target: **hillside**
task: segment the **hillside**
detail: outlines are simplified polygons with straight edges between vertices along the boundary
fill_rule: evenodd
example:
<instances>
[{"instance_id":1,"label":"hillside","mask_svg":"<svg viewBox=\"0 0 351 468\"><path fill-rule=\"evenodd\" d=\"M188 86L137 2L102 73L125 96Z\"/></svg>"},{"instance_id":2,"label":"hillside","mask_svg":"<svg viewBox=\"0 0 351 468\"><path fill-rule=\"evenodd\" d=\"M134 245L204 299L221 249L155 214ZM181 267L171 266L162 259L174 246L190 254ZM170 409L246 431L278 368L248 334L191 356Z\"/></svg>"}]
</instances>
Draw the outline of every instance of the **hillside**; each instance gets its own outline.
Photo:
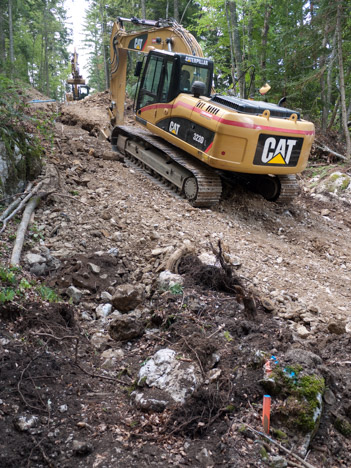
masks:
<instances>
[{"instance_id":1,"label":"hillside","mask_svg":"<svg viewBox=\"0 0 351 468\"><path fill-rule=\"evenodd\" d=\"M108 125L106 110L109 95L102 93L62 107L54 129L53 148L48 153L46 176L50 175L50 191L36 211L22 257L23 270L28 282L35 278L64 298L65 302L40 301L28 291L27 297L1 304L0 354L2 362L0 403L0 465L5 467L22 466L76 467L185 466L197 467L227 466L236 467L283 466L346 467L351 465L350 446L351 422L350 389L351 337L350 296L351 264L351 197L349 191L335 197L324 185L329 172L350 173L350 166L333 163L325 169L315 158L299 182L302 191L293 204L282 206L240 188L226 194L214 209L197 209L112 151L97 129ZM303 376L316 376L324 382L320 421L316 434L299 426L297 409L289 405L282 389L265 387L263 365L274 355L282 369L303 369ZM174 350L186 376L190 365L197 369L195 390L183 404L161 404L167 397L137 374L157 350ZM272 389L272 438L301 458L288 455L281 448L258 436L250 428L261 431L262 396ZM12 225L0 239L3 265L8 261L16 225ZM160 285L160 273L170 266L182 275ZM198 263L195 256L210 260L218 253L215 269Z\"/></svg>"}]
</instances>

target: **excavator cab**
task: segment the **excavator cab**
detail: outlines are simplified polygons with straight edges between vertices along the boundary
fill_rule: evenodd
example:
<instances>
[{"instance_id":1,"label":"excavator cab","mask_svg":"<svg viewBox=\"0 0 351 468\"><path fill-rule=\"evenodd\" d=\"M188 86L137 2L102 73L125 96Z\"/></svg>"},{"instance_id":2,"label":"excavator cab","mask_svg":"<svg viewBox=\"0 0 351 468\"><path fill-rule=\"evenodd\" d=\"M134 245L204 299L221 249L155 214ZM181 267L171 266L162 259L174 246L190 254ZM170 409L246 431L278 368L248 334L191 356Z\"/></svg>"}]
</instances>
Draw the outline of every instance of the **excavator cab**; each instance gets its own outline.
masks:
<instances>
[{"instance_id":1,"label":"excavator cab","mask_svg":"<svg viewBox=\"0 0 351 468\"><path fill-rule=\"evenodd\" d=\"M181 93L192 94L192 86L194 82L202 82L204 85L203 95L209 97L211 93L212 80L213 74L213 61L204 58L164 51L151 51L148 56L146 62L142 75L138 95L136 101L136 111L147 106L157 103L167 103L173 100Z\"/></svg>"}]
</instances>

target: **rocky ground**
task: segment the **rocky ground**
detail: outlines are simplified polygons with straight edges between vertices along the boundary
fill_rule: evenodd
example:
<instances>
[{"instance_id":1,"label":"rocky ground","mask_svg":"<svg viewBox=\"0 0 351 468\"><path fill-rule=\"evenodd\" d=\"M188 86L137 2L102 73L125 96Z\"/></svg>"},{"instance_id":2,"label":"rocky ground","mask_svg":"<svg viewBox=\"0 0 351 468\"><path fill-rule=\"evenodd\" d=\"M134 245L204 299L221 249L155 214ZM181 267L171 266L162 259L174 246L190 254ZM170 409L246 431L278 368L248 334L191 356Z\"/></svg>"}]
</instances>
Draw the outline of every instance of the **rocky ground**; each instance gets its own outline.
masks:
<instances>
[{"instance_id":1,"label":"rocky ground","mask_svg":"<svg viewBox=\"0 0 351 468\"><path fill-rule=\"evenodd\" d=\"M351 294L349 286L351 277L350 190L344 187L335 195L329 185L345 178L351 166L336 164L327 166L314 156L300 183L302 192L293 204L286 206L270 203L240 187L225 192L220 205L210 210L196 209L111 151L98 128L109 129L106 116L109 94L102 94L64 106L56 123L51 150L47 144L47 169L53 188L38 207L26 241L21 273L30 284L42 282L48 289L43 302L30 289L0 306L1 323L0 466L99 467L160 466L291 467L296 466L351 467L350 445L351 427ZM268 392L272 397L270 440L253 431L262 431L262 400ZM0 237L3 266L9 258L15 223ZM338 171L341 175L331 180L327 175ZM44 104L42 110L49 113L51 104ZM314 422L306 421L313 408ZM66 302L54 302L58 293Z\"/></svg>"}]
</instances>

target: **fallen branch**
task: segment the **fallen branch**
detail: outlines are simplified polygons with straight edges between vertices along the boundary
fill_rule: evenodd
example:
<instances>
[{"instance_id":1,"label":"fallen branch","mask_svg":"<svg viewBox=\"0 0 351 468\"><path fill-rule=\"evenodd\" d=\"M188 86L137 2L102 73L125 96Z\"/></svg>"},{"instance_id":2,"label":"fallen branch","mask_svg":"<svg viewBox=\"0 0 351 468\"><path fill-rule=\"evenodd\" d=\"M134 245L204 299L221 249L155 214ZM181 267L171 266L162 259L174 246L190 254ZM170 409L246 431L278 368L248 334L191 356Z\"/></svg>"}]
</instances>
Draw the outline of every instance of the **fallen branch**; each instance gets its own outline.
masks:
<instances>
[{"instance_id":1,"label":"fallen branch","mask_svg":"<svg viewBox=\"0 0 351 468\"><path fill-rule=\"evenodd\" d=\"M79 341L79 337L74 335L73 336L69 335L61 337L58 337L52 334L39 332L32 332L31 335L36 337L37 336L42 336L46 337L51 338L57 341L61 341L70 339L76 341L75 350L75 361L73 362L77 363L78 359L78 353Z\"/></svg>"},{"instance_id":2,"label":"fallen branch","mask_svg":"<svg viewBox=\"0 0 351 468\"><path fill-rule=\"evenodd\" d=\"M49 467L50 468L55 468L56 466L49 458L46 454L44 450L41 445L42 440L38 442L37 441L33 435L31 435L31 438L34 444L34 446L28 459L28 463L27 466L31 466L29 465L30 461L30 458L35 448L38 448L40 451L45 461Z\"/></svg>"},{"instance_id":3,"label":"fallen branch","mask_svg":"<svg viewBox=\"0 0 351 468\"><path fill-rule=\"evenodd\" d=\"M44 181L40 181L34 188L20 203L18 207L8 216L4 219L2 220L3 224L3 226L1 230L0 231L0 235L6 228L7 222L14 217L17 213L23 209L27 202L29 200L38 192L39 188L43 185Z\"/></svg>"},{"instance_id":4,"label":"fallen branch","mask_svg":"<svg viewBox=\"0 0 351 468\"><path fill-rule=\"evenodd\" d=\"M8 215L10 213L20 204L22 198L20 198L31 190L33 184L29 183L26 188L24 192L18 194L12 195L13 196L7 198L10 198L17 197L4 211L1 215L0 217L0 221L4 220ZM6 200L5 198L1 201Z\"/></svg>"},{"instance_id":5,"label":"fallen branch","mask_svg":"<svg viewBox=\"0 0 351 468\"><path fill-rule=\"evenodd\" d=\"M26 207L23 215L22 220L18 228L16 235L16 240L14 245L10 262L10 266L17 266L20 262L20 258L24 242L24 240L28 225L30 221L32 214L39 203L41 196L34 196L29 202Z\"/></svg>"},{"instance_id":6,"label":"fallen branch","mask_svg":"<svg viewBox=\"0 0 351 468\"><path fill-rule=\"evenodd\" d=\"M328 152L342 160L347 160L347 158L339 153L338 153L334 151L323 143L317 142L317 140L315 140L314 143L317 148L317 149Z\"/></svg>"},{"instance_id":7,"label":"fallen branch","mask_svg":"<svg viewBox=\"0 0 351 468\"><path fill-rule=\"evenodd\" d=\"M265 434L261 432L256 430L247 424L244 425L252 432L257 435L259 435L263 437L278 447L287 454L291 456L296 459L300 463L307 468L315 468L315 467L307 462L299 456L294 453L290 450L289 450L282 445L271 438Z\"/></svg>"},{"instance_id":8,"label":"fallen branch","mask_svg":"<svg viewBox=\"0 0 351 468\"><path fill-rule=\"evenodd\" d=\"M126 382L123 381L117 378L110 377L101 375L102 374L95 374L85 370L82 366L77 363L74 364L82 371L82 372L91 377L95 378L99 378L110 381L116 382L122 385L126 385Z\"/></svg>"}]
</instances>

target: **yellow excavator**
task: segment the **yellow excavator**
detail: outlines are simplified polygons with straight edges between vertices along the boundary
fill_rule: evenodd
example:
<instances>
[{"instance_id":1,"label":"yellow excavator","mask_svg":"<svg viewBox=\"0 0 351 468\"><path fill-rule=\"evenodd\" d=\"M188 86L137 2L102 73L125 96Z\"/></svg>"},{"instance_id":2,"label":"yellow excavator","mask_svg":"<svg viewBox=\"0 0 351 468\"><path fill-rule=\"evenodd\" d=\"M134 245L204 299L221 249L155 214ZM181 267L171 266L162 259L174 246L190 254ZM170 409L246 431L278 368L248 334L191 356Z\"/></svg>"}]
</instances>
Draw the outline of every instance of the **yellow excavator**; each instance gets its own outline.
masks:
<instances>
[{"instance_id":1,"label":"yellow excavator","mask_svg":"<svg viewBox=\"0 0 351 468\"><path fill-rule=\"evenodd\" d=\"M85 84L85 80L79 72L78 59L78 54L74 48L74 53L72 54L71 63L71 68L72 78L67 80L67 84L72 85L72 93L66 93L66 97L67 101L80 100L85 98L89 93L90 87Z\"/></svg>"},{"instance_id":2,"label":"yellow excavator","mask_svg":"<svg viewBox=\"0 0 351 468\"><path fill-rule=\"evenodd\" d=\"M285 202L291 201L299 191L295 175L305 169L315 133L313 124L301 119L298 112L275 104L213 93L213 61L204 57L201 48L194 37L174 20L151 21L118 17L114 24L111 36L111 104L109 112L114 128L111 135L112 147L169 184L186 197L193 206L206 207L216 204L221 196L223 179L230 181L244 180L249 187L269 200ZM137 62L135 73L139 78L134 104L135 119L139 126L124 126L124 113L128 51L140 52L144 57L143 62ZM124 22L130 22L143 30L126 32Z\"/></svg>"}]
</instances>

